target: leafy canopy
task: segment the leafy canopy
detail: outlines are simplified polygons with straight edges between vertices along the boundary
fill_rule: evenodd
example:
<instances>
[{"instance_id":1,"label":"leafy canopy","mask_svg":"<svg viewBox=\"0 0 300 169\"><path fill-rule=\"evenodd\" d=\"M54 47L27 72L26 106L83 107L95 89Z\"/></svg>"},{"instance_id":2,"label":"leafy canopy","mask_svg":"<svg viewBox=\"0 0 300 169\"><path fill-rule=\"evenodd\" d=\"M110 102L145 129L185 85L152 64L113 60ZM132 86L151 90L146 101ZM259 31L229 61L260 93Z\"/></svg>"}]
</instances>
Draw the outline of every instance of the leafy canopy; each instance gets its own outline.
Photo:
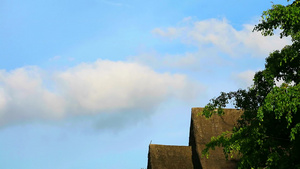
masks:
<instances>
[{"instance_id":1,"label":"leafy canopy","mask_svg":"<svg viewBox=\"0 0 300 169\"><path fill-rule=\"evenodd\" d=\"M237 124L231 132L225 132L217 137L213 137L210 143L208 143L202 153L208 157L209 153L209 149L213 149L217 146L224 147L224 153L226 158L230 155L234 154L240 157L238 168L242 169L257 168L272 168L281 169L300 168L300 55L300 0L296 0L286 5L273 5L271 9L263 12L261 22L255 26L254 31L259 31L265 36L272 36L275 30L280 30L281 37L291 37L292 44L284 47L283 49L274 51L266 58L265 69L256 73L254 77L254 85L247 89L240 89L234 92L225 93L223 91L220 96L211 100L205 107L203 114L208 118L214 114L222 115L225 107L230 101L238 109L242 109L244 112ZM276 81L280 81L284 82L280 86L276 86Z\"/></svg>"}]
</instances>

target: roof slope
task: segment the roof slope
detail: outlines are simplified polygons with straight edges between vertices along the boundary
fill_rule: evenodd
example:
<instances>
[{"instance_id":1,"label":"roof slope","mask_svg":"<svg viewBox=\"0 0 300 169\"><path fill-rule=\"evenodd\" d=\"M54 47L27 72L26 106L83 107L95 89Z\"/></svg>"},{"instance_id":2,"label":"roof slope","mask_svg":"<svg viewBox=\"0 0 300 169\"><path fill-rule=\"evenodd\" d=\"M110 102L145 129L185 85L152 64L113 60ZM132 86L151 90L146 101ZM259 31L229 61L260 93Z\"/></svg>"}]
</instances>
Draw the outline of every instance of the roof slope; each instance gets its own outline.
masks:
<instances>
[{"instance_id":1,"label":"roof slope","mask_svg":"<svg viewBox=\"0 0 300 169\"><path fill-rule=\"evenodd\" d=\"M211 150L209 158L201 157L201 153L205 146L211 139L211 137L220 135L223 132L232 130L233 126L236 124L242 113L242 110L232 109L224 109L225 114L223 116L213 115L211 118L207 119L199 114L203 111L203 108L192 108L192 113L190 129L190 133L189 144L192 148L194 160L198 158L200 162L203 169L231 169L236 168L236 163L237 159L229 159L227 162L224 156L222 148L216 148L215 150Z\"/></svg>"},{"instance_id":2,"label":"roof slope","mask_svg":"<svg viewBox=\"0 0 300 169\"><path fill-rule=\"evenodd\" d=\"M179 146L161 145L151 144L149 145L148 164L148 168L146 169L193 169L192 156L192 151L190 146Z\"/></svg>"}]
</instances>

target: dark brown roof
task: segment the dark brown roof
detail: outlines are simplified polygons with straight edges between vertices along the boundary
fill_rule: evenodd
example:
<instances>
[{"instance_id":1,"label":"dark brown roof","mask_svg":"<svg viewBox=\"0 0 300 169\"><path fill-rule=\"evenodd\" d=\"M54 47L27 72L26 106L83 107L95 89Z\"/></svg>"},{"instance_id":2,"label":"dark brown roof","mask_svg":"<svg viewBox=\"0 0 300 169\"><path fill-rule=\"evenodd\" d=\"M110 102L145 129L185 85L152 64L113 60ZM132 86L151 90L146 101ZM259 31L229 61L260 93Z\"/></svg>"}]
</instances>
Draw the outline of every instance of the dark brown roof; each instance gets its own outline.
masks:
<instances>
[{"instance_id":1,"label":"dark brown roof","mask_svg":"<svg viewBox=\"0 0 300 169\"><path fill-rule=\"evenodd\" d=\"M151 144L149 145L148 164L148 169L191 169L193 168L192 159L192 154L191 147L187 146L177 146L161 145Z\"/></svg>"},{"instance_id":2,"label":"dark brown roof","mask_svg":"<svg viewBox=\"0 0 300 169\"><path fill-rule=\"evenodd\" d=\"M237 159L231 159L227 161L224 156L222 148L216 148L215 150L211 150L209 158L201 157L201 153L205 146L211 139L211 137L220 135L223 131L230 131L236 123L240 116L241 116L242 112L241 110L231 109L224 109L225 114L222 116L214 115L208 119L199 114L203 111L203 108L192 108L192 115L191 119L190 132L189 145L192 146L193 152L197 153L194 158L198 158L200 162L203 169L231 169L235 168Z\"/></svg>"},{"instance_id":3,"label":"dark brown roof","mask_svg":"<svg viewBox=\"0 0 300 169\"><path fill-rule=\"evenodd\" d=\"M213 115L211 118L207 119L199 114L203 111L203 108L192 108L190 129L189 146L176 146L149 144L148 165L148 169L231 169L236 168L236 163L237 159L230 159L227 162L224 156L222 148L217 148L213 151L210 151L210 155L208 159L201 157L201 151L205 148L205 144L206 144L210 141L212 136L217 136L223 132L232 129L241 115L243 111L234 109L224 109L225 114L221 117L217 115Z\"/></svg>"}]
</instances>

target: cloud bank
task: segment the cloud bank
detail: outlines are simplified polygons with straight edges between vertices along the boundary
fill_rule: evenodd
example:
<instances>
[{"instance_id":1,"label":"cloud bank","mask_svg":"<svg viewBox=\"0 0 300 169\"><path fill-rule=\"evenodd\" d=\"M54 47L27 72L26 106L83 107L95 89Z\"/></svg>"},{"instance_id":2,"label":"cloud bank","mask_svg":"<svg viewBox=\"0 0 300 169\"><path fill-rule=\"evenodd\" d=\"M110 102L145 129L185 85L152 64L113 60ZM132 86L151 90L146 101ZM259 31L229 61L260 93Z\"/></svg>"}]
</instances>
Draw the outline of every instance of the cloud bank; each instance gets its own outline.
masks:
<instances>
[{"instance_id":1,"label":"cloud bank","mask_svg":"<svg viewBox=\"0 0 300 169\"><path fill-rule=\"evenodd\" d=\"M103 113L119 113L125 110L130 110L137 113L143 114L143 110L152 110L170 97L181 99L186 99L196 94L198 89L184 75L155 72L148 67L136 63L124 62L116 62L105 60L97 60L96 62L90 63L84 63L60 72L50 73L43 70L37 67L24 67L9 71L3 70L0 71L0 125L3 126L10 124L42 119L49 120L62 119L66 117L81 115L95 115Z\"/></svg>"}]
</instances>

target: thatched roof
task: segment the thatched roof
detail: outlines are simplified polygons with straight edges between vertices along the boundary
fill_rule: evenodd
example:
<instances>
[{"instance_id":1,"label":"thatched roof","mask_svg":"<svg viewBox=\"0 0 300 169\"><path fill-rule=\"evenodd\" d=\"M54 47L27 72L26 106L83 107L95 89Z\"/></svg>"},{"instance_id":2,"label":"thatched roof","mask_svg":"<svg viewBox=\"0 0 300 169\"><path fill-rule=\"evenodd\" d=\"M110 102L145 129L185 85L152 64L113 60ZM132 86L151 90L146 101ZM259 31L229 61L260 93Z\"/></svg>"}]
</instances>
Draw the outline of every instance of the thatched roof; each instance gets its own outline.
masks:
<instances>
[{"instance_id":1,"label":"thatched roof","mask_svg":"<svg viewBox=\"0 0 300 169\"><path fill-rule=\"evenodd\" d=\"M187 146L177 146L161 145L151 144L149 145L148 164L148 169L189 169L193 168L192 157L192 152L191 147Z\"/></svg>"},{"instance_id":2,"label":"thatched roof","mask_svg":"<svg viewBox=\"0 0 300 169\"><path fill-rule=\"evenodd\" d=\"M237 159L229 159L227 162L224 156L222 148L217 148L213 151L210 151L210 155L208 159L201 157L201 151L205 148L205 144L206 144L210 141L212 136L216 136L227 130L231 130L241 115L243 111L234 109L224 109L225 114L222 117L215 115L208 119L207 119L199 114L203 111L203 108L192 108L191 122L190 129L189 146L176 146L149 144L148 165L148 169L231 169L236 168L236 163Z\"/></svg>"},{"instance_id":3,"label":"thatched roof","mask_svg":"<svg viewBox=\"0 0 300 169\"><path fill-rule=\"evenodd\" d=\"M242 112L241 110L231 109L224 109L225 114L223 116L213 115L211 118L207 119L199 114L203 111L203 108L192 108L192 115L191 119L190 132L189 144L192 148L195 155L196 154L194 158L198 158L200 162L203 169L231 169L235 168L237 159L229 159L227 162L224 156L222 148L217 148L211 152L210 150L210 155L208 159L201 157L201 153L205 146L211 139L211 137L220 135L223 131L230 131L236 123L240 116L241 116Z\"/></svg>"}]
</instances>

